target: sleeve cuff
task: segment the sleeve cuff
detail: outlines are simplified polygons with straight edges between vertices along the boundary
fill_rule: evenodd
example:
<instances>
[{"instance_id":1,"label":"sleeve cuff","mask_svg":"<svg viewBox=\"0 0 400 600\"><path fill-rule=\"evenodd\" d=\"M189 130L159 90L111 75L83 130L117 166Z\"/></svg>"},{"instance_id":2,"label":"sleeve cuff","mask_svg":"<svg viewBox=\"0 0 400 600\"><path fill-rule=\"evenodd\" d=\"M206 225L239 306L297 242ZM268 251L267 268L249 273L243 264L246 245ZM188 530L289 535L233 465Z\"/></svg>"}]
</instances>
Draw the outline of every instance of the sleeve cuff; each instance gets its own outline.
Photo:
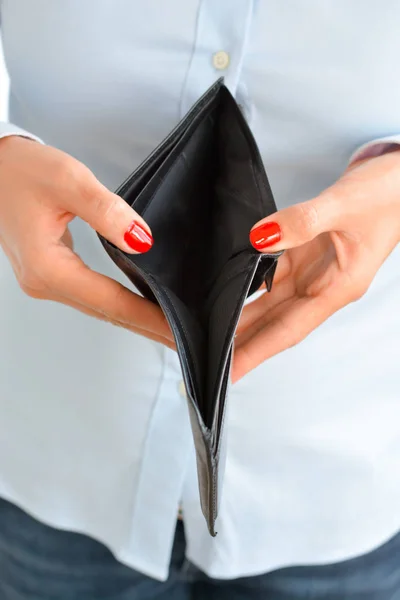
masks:
<instances>
[{"instance_id":1,"label":"sleeve cuff","mask_svg":"<svg viewBox=\"0 0 400 600\"><path fill-rule=\"evenodd\" d=\"M43 140L31 133L17 126L7 122L0 122L0 139L11 136L19 136L28 138L38 142L44 144Z\"/></svg>"},{"instance_id":2,"label":"sleeve cuff","mask_svg":"<svg viewBox=\"0 0 400 600\"><path fill-rule=\"evenodd\" d=\"M366 143L359 147L351 156L349 160L349 165L357 161L365 159L379 156L393 150L397 147L400 149L400 134L376 139Z\"/></svg>"}]
</instances>

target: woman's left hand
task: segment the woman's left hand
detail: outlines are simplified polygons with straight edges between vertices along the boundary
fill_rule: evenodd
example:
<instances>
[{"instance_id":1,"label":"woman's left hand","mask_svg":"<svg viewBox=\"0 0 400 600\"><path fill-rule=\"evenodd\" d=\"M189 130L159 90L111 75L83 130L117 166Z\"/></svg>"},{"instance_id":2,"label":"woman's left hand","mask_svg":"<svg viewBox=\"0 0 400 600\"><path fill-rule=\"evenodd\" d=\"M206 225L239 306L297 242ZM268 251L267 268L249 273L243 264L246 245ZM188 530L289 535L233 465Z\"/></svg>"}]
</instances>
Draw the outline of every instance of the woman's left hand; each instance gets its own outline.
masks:
<instances>
[{"instance_id":1,"label":"woman's left hand","mask_svg":"<svg viewBox=\"0 0 400 600\"><path fill-rule=\"evenodd\" d=\"M278 353L297 344L334 313L351 302L360 299L367 290L379 268L400 240L400 149L353 164L337 182L314 199L282 210L256 224L249 235L253 245L262 252L286 251L279 260L272 290L245 307L240 321L236 339L233 367L233 381L238 380L261 363Z\"/></svg>"}]
</instances>

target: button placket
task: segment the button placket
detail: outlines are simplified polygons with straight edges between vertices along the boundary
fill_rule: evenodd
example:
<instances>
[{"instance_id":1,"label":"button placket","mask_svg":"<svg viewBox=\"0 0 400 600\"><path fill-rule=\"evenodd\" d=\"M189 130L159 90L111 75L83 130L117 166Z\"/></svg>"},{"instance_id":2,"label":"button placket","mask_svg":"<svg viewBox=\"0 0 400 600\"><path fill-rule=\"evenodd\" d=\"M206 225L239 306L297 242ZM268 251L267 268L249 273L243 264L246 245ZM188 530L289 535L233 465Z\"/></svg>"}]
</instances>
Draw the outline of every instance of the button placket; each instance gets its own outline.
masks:
<instances>
[{"instance_id":1,"label":"button placket","mask_svg":"<svg viewBox=\"0 0 400 600\"><path fill-rule=\"evenodd\" d=\"M176 525L177 509L182 497L188 460L193 444L187 408L176 392L179 380L180 366L176 354L165 348L163 348L164 366L159 388L148 427L146 439L144 443L140 472L137 480L132 509L131 532L127 545L121 554L127 561L141 563L143 557L154 556L155 567L167 574L173 537Z\"/></svg>"},{"instance_id":2,"label":"button placket","mask_svg":"<svg viewBox=\"0 0 400 600\"><path fill-rule=\"evenodd\" d=\"M202 0L199 9L194 51L191 59L183 92L179 116L183 117L200 96L223 74L226 87L230 89L231 93L235 95L239 81L253 13L254 0Z\"/></svg>"}]
</instances>

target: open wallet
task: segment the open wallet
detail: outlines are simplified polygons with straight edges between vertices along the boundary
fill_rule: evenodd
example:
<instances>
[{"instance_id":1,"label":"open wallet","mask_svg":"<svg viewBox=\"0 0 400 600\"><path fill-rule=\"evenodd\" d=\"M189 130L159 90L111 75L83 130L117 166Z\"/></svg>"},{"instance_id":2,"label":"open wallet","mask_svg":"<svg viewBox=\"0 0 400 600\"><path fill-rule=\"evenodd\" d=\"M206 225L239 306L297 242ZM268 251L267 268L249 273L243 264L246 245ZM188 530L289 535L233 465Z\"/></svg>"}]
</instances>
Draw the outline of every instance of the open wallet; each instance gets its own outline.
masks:
<instances>
[{"instance_id":1,"label":"open wallet","mask_svg":"<svg viewBox=\"0 0 400 600\"><path fill-rule=\"evenodd\" d=\"M249 243L249 232L256 222L277 210L256 142L238 104L220 78L195 104L170 134L127 179L116 192L144 218L151 228L154 239L154 246L145 254L126 254L100 236L103 245L110 257L144 296L160 305L172 329L183 374L196 454L201 506L210 532L214 536L225 457L226 442L223 428L235 332L246 298L265 284L270 291L279 254L260 254Z\"/></svg>"}]
</instances>

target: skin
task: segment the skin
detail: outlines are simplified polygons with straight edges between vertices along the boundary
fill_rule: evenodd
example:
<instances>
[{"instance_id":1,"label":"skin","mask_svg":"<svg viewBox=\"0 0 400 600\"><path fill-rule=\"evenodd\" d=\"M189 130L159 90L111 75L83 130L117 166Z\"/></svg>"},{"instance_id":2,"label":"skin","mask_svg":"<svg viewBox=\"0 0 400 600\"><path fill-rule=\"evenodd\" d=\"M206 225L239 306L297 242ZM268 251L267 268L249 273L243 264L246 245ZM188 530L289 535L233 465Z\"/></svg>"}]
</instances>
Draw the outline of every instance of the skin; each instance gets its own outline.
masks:
<instances>
[{"instance_id":1,"label":"skin","mask_svg":"<svg viewBox=\"0 0 400 600\"><path fill-rule=\"evenodd\" d=\"M297 344L335 312L364 295L379 268L400 240L400 149L390 153L353 164L336 183L313 199L278 212L255 225L269 221L279 223L282 233L281 241L268 248L268 252L286 250L280 259L272 290L244 308L235 343L232 377L235 382L270 357ZM74 252L68 225L77 215L125 252L132 252L122 237L134 219L148 229L141 218L120 198L106 189L84 165L59 150L16 136L0 140L0 243L9 259L22 290L33 298L52 300L66 304L84 313L109 322L174 348L172 334L160 309L113 280L89 269Z\"/></svg>"},{"instance_id":2,"label":"skin","mask_svg":"<svg viewBox=\"0 0 400 600\"><path fill-rule=\"evenodd\" d=\"M78 215L97 231L121 249L130 253L135 253L124 241L124 234L134 220L150 231L142 219L118 196L106 189L84 165L70 156L56 149L21 137L11 136L0 141L0 244L9 259L22 290L32 298L51 300L68 305L86 314L112 323L174 348L172 334L161 310L152 303L135 294L119 283L90 269L73 251L73 242L67 225Z\"/></svg>"},{"instance_id":3,"label":"skin","mask_svg":"<svg viewBox=\"0 0 400 600\"><path fill-rule=\"evenodd\" d=\"M275 222L279 224L282 232L281 240L268 248L268 252L286 249L285 253L280 257L272 291L263 295L244 309L236 338L233 368L233 381L237 380L266 360L280 352L299 343L330 316L348 304L358 300L365 294L378 270L400 240L400 149L392 152L352 164L337 182L312 200L284 209L258 223Z\"/></svg>"}]
</instances>

